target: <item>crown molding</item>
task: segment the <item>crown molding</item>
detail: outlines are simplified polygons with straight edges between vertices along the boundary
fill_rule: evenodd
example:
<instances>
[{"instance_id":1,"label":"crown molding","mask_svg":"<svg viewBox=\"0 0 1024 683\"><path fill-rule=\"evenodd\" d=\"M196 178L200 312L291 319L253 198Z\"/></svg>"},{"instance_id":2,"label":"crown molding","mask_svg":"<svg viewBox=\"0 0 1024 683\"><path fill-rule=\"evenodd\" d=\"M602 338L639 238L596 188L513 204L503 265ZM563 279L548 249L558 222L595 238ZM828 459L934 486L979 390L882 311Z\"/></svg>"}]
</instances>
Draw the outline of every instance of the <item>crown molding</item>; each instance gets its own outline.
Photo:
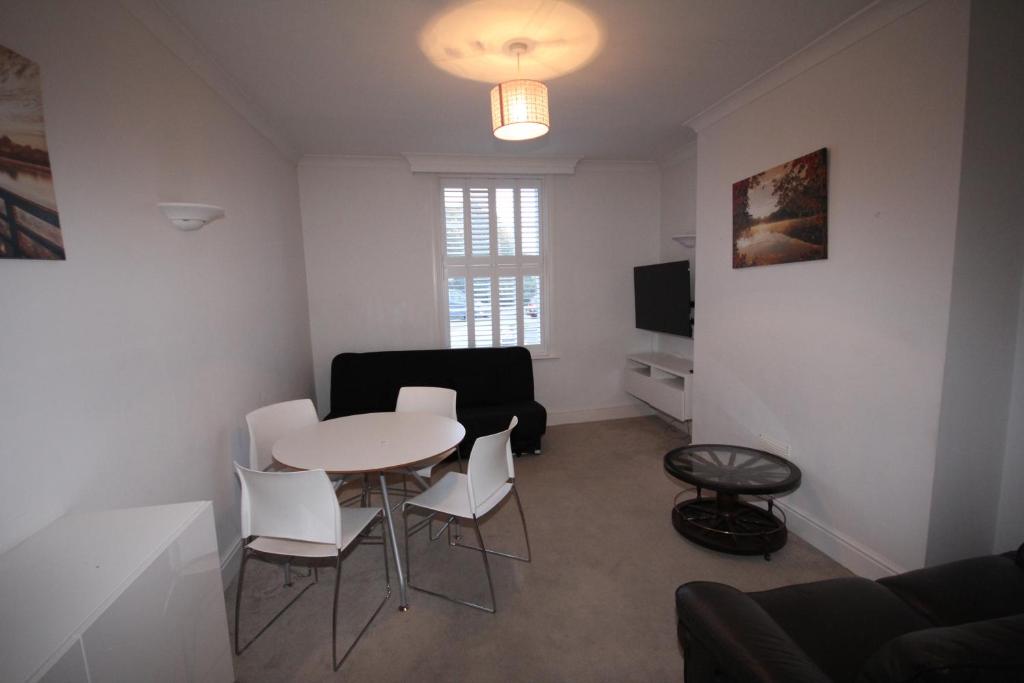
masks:
<instances>
[{"instance_id":1,"label":"crown molding","mask_svg":"<svg viewBox=\"0 0 1024 683\"><path fill-rule=\"evenodd\" d=\"M561 157L549 158L529 157L481 156L430 154L404 154L412 173L507 174L573 174L580 157Z\"/></svg>"},{"instance_id":2,"label":"crown molding","mask_svg":"<svg viewBox=\"0 0 1024 683\"><path fill-rule=\"evenodd\" d=\"M386 156L354 155L332 155L306 154L298 162L299 167L362 167L407 169L407 162L402 157Z\"/></svg>"},{"instance_id":3,"label":"crown molding","mask_svg":"<svg viewBox=\"0 0 1024 683\"><path fill-rule=\"evenodd\" d=\"M776 89L808 70L834 56L915 10L930 0L878 0L850 17L799 51L737 89L711 106L684 122L698 133L746 105Z\"/></svg>"},{"instance_id":4,"label":"crown molding","mask_svg":"<svg viewBox=\"0 0 1024 683\"><path fill-rule=\"evenodd\" d=\"M248 95L202 46L194 36L156 0L120 0L123 7L150 31L167 49L205 82L258 132L270 142L289 161L296 162L300 156L296 148L278 131L270 124L267 116L251 99Z\"/></svg>"},{"instance_id":5,"label":"crown molding","mask_svg":"<svg viewBox=\"0 0 1024 683\"><path fill-rule=\"evenodd\" d=\"M658 165L656 161L642 160L625 160L603 159L582 159L578 164L576 168L577 172L582 169L587 170L595 170L628 172L640 170L654 170L658 169Z\"/></svg>"}]
</instances>

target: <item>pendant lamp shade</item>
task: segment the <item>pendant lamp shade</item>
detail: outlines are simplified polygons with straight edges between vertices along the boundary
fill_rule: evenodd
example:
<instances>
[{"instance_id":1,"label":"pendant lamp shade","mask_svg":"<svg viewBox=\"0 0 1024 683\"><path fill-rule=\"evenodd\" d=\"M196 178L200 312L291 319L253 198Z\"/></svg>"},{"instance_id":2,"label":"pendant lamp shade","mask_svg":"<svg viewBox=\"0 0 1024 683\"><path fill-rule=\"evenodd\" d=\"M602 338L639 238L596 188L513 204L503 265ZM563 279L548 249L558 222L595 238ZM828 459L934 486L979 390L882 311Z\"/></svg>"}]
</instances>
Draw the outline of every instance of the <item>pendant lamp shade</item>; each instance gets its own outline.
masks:
<instances>
[{"instance_id":1,"label":"pendant lamp shade","mask_svg":"<svg viewBox=\"0 0 1024 683\"><path fill-rule=\"evenodd\" d=\"M527 140L545 135L550 127L547 86L539 81L520 79L504 82L494 87L491 93L492 129L495 137L504 140Z\"/></svg>"}]
</instances>

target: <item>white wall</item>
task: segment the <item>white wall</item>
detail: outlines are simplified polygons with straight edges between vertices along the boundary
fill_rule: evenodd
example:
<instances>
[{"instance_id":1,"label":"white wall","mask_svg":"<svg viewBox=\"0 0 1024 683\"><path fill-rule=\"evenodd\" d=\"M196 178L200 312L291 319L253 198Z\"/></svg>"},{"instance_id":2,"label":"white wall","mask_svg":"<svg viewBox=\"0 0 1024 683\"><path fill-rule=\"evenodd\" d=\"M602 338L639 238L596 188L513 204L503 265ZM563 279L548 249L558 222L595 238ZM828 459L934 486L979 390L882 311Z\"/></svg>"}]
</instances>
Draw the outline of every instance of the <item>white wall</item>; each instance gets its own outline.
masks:
<instances>
[{"instance_id":1,"label":"white wall","mask_svg":"<svg viewBox=\"0 0 1024 683\"><path fill-rule=\"evenodd\" d=\"M651 412L649 408L624 392L623 386L627 352L649 349L649 333L635 329L633 267L659 261L659 168L653 164L599 162L580 162L575 175L554 177L553 215L555 300L552 342L560 358L534 362L538 400L549 410L549 423L621 417Z\"/></svg>"},{"instance_id":2,"label":"white wall","mask_svg":"<svg viewBox=\"0 0 1024 683\"><path fill-rule=\"evenodd\" d=\"M434 239L435 181L429 176L412 174L405 160L345 158L303 159L298 169L306 265L314 370L318 411L324 416L330 409L330 363L337 353L437 347L440 331L435 308Z\"/></svg>"},{"instance_id":3,"label":"white wall","mask_svg":"<svg viewBox=\"0 0 1024 683\"><path fill-rule=\"evenodd\" d=\"M1024 262L1024 224L1020 209L1021 188L1020 170L1024 160L1024 137L1019 133L1024 112L1024 48L1020 40L1024 17L1024 6L1016 0L988 0L972 3L965 126L949 328L927 554L928 565L989 553L994 546L1001 491L1013 481L1016 491L1024 491L1024 478L1009 476L1002 482L1004 457L1020 459L1022 455L1006 449L1009 408L1017 336L1021 275ZM1024 515L1017 517L1017 542L1024 541Z\"/></svg>"},{"instance_id":4,"label":"white wall","mask_svg":"<svg viewBox=\"0 0 1024 683\"><path fill-rule=\"evenodd\" d=\"M440 347L442 336L437 310L434 258L438 211L438 179L430 174L412 174L404 159L310 158L300 163L299 174L318 406L323 414L329 408L330 362L338 352ZM551 177L552 252L554 269L552 346L557 358L534 361L536 396L549 410L549 422L634 414L647 411L621 389L627 352L644 347L644 335L633 327L632 266L658 260L659 172L654 164L581 162L574 175Z\"/></svg>"},{"instance_id":5,"label":"white wall","mask_svg":"<svg viewBox=\"0 0 1024 683\"><path fill-rule=\"evenodd\" d=\"M685 246L672 239L675 235L696 233L696 194L697 172L696 142L681 149L661 165L660 262L686 260L690 261L691 298L695 296L695 285L697 266L694 247ZM693 339L658 333L650 333L655 349L693 359Z\"/></svg>"},{"instance_id":6,"label":"white wall","mask_svg":"<svg viewBox=\"0 0 1024 683\"><path fill-rule=\"evenodd\" d=\"M948 324L963 120L969 4L953 0L934 0L859 40L698 131L697 331L694 362L699 369L694 421L695 440L758 445L759 433L788 443L805 476L799 490L788 497L791 527L854 570L870 575L922 565L925 555ZM821 147L829 148L829 260L734 270L731 266L731 187L736 181Z\"/></svg>"},{"instance_id":7,"label":"white wall","mask_svg":"<svg viewBox=\"0 0 1024 683\"><path fill-rule=\"evenodd\" d=\"M68 510L142 505L199 499L213 499L222 556L239 538L236 484L230 463L247 458L243 414L264 403L306 395L313 389L295 165L285 159L113 0L90 2L5 1L0 22L0 42L41 64L47 134L68 258L66 262L0 261L0 305L4 351L0 357L0 551L5 549ZM224 205L228 216L196 233L184 233L172 228L155 207L159 201L197 201Z\"/></svg>"}]
</instances>

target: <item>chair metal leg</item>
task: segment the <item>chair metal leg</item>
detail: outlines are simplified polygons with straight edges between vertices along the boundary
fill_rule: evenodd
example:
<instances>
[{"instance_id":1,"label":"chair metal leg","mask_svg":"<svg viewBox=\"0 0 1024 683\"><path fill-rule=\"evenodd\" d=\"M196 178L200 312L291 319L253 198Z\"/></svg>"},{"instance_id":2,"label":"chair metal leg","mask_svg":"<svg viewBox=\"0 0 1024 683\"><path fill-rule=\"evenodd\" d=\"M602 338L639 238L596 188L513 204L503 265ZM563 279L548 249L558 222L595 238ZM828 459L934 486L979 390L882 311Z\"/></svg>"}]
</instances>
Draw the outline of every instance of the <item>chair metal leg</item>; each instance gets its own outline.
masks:
<instances>
[{"instance_id":1,"label":"chair metal leg","mask_svg":"<svg viewBox=\"0 0 1024 683\"><path fill-rule=\"evenodd\" d=\"M407 583L411 581L410 566L409 540L408 513L407 506L403 505L402 511L404 540L405 574Z\"/></svg>"},{"instance_id":2,"label":"chair metal leg","mask_svg":"<svg viewBox=\"0 0 1024 683\"><path fill-rule=\"evenodd\" d=\"M493 582L489 565L488 552L483 540L479 525L479 521L474 514L473 520L477 538L481 551L491 597L491 609L479 605L478 608L492 613L496 613L496 602Z\"/></svg>"},{"instance_id":3,"label":"chair metal leg","mask_svg":"<svg viewBox=\"0 0 1024 683\"><path fill-rule=\"evenodd\" d=\"M386 541L385 519L382 510L379 522L381 529L382 536L381 541L381 545L383 550L386 585L387 592L390 597L390 577L388 557L388 545Z\"/></svg>"},{"instance_id":4,"label":"chair metal leg","mask_svg":"<svg viewBox=\"0 0 1024 683\"><path fill-rule=\"evenodd\" d=\"M250 646L312 586L314 582L311 582L304 588L283 608L260 629L244 646L240 646L240 605L245 567L252 553L246 546L243 550L242 564L240 568L236 598L235 621L235 654L240 655Z\"/></svg>"},{"instance_id":5,"label":"chair metal leg","mask_svg":"<svg viewBox=\"0 0 1024 683\"><path fill-rule=\"evenodd\" d=\"M481 555L483 559L491 600L491 606L482 605L457 598L419 586L414 585L411 581L411 575L409 565L410 560L408 546L408 522L407 515L410 505L406 504L403 508L403 519L405 532L406 568L406 577L409 587L421 592L448 600L452 602L490 613L496 613L496 603L493 582L487 557L488 553L484 544L477 518L473 517L474 524L478 541L483 549Z\"/></svg>"},{"instance_id":6,"label":"chair metal leg","mask_svg":"<svg viewBox=\"0 0 1024 683\"><path fill-rule=\"evenodd\" d=\"M241 564L239 574L237 579L236 604L234 619L234 650L236 655L240 654L239 642L240 610L240 604L242 593L245 568L248 557L248 549L243 546Z\"/></svg>"},{"instance_id":7,"label":"chair metal leg","mask_svg":"<svg viewBox=\"0 0 1024 683\"><path fill-rule=\"evenodd\" d=\"M339 551L336 558L336 573L334 587L334 592L332 614L332 664L335 671L341 666L337 659L337 630L338 602L342 565L341 551Z\"/></svg>"},{"instance_id":8,"label":"chair metal leg","mask_svg":"<svg viewBox=\"0 0 1024 683\"><path fill-rule=\"evenodd\" d=\"M485 552L489 554L517 560L530 563L532 556L527 527L524 512L517 489L513 483L511 491L515 499L521 520L523 528L526 545L526 555L522 556L486 548ZM480 551L480 547L469 545L456 540L452 545L468 549Z\"/></svg>"},{"instance_id":9,"label":"chair metal leg","mask_svg":"<svg viewBox=\"0 0 1024 683\"><path fill-rule=\"evenodd\" d=\"M391 594L387 543L381 545L384 549L385 587L385 595L365 624L339 660L337 656L338 601L342 568L342 554L339 550L336 562L336 571L332 618L332 660L334 672L341 667L381 610ZM385 520L383 514L379 522L384 527Z\"/></svg>"},{"instance_id":10,"label":"chair metal leg","mask_svg":"<svg viewBox=\"0 0 1024 683\"><path fill-rule=\"evenodd\" d=\"M531 562L532 554L524 511L518 491L513 482L512 490L517 506L523 527L524 534L527 550L526 562Z\"/></svg>"},{"instance_id":11,"label":"chair metal leg","mask_svg":"<svg viewBox=\"0 0 1024 683\"><path fill-rule=\"evenodd\" d=\"M430 535L430 541L435 541L441 539L441 534L447 530L449 531L448 535L450 541L450 527L453 523L457 523L457 517L449 516L442 527L441 527L436 535ZM432 519L434 515L431 515L431 519Z\"/></svg>"}]
</instances>

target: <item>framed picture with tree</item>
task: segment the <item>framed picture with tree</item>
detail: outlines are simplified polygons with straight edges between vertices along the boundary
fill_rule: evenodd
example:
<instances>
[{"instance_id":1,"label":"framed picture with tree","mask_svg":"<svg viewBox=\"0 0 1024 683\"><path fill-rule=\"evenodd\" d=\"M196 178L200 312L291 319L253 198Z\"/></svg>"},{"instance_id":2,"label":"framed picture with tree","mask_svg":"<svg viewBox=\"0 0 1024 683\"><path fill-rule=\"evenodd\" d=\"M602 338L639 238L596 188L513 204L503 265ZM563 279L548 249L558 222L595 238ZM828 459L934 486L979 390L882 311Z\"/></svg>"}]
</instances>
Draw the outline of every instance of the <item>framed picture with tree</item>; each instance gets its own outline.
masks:
<instances>
[{"instance_id":1,"label":"framed picture with tree","mask_svg":"<svg viewBox=\"0 0 1024 683\"><path fill-rule=\"evenodd\" d=\"M828 207L827 149L823 148L739 181L733 184L733 268L737 268L815 260L827 259Z\"/></svg>"}]
</instances>

